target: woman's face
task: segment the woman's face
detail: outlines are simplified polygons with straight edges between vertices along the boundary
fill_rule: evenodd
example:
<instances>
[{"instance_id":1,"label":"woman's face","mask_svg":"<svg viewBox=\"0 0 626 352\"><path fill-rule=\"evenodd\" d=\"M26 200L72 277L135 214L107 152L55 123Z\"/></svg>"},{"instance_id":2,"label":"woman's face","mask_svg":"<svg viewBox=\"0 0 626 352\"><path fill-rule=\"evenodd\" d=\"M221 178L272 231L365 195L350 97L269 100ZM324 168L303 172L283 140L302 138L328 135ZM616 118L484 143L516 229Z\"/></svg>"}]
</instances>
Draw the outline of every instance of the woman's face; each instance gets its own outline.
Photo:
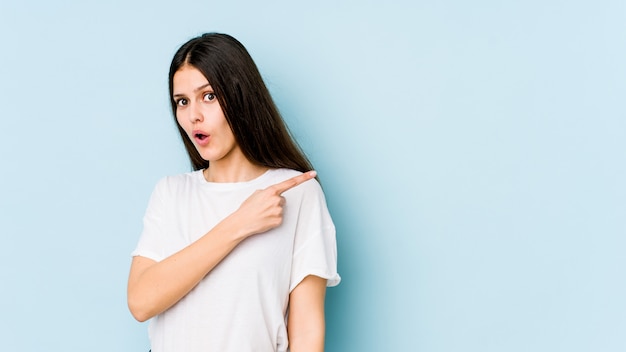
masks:
<instances>
[{"instance_id":1,"label":"woman's face","mask_svg":"<svg viewBox=\"0 0 626 352\"><path fill-rule=\"evenodd\" d=\"M189 65L184 65L173 75L173 98L176 103L176 118L178 123L188 135L203 159L213 162L227 159L237 153L241 154L241 150L237 144L234 136L211 86L208 81L200 71Z\"/></svg>"}]
</instances>

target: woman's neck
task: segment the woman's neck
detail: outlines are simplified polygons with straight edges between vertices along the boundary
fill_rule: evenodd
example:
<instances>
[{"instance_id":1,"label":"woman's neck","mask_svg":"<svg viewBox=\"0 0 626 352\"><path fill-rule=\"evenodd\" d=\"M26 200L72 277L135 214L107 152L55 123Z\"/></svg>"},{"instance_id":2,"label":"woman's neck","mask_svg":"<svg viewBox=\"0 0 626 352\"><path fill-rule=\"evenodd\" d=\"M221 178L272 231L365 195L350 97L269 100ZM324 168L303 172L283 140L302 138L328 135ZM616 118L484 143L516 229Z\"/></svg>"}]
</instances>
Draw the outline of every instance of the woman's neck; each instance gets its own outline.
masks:
<instances>
[{"instance_id":1,"label":"woman's neck","mask_svg":"<svg viewBox=\"0 0 626 352\"><path fill-rule=\"evenodd\" d=\"M204 178L207 182L226 183L244 182L252 180L258 177L267 171L267 167L254 164L247 160L245 160L238 162L232 162L220 161L210 162L210 166L203 171Z\"/></svg>"}]
</instances>

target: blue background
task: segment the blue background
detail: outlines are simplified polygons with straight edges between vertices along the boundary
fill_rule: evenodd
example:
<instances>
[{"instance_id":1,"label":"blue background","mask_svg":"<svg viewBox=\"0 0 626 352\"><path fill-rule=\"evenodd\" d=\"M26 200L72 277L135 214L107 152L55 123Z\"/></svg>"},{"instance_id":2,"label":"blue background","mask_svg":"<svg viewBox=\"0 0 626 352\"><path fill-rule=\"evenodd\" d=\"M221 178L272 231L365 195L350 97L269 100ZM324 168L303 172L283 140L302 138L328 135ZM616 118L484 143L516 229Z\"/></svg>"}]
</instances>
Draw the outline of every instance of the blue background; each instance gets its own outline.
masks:
<instances>
[{"instance_id":1,"label":"blue background","mask_svg":"<svg viewBox=\"0 0 626 352\"><path fill-rule=\"evenodd\" d=\"M187 39L207 31L228 32L242 41L255 59L293 133L317 166L338 231L341 285L327 292L327 351L626 351L626 186L626 65L626 3L622 1L397 1L235 2L183 1L2 1L0 5L0 236L0 349L4 351L147 351L147 325L135 322L126 309L125 290L130 254L141 230L141 218L155 182L163 176L190 170L168 109L167 72L172 53Z\"/></svg>"}]
</instances>

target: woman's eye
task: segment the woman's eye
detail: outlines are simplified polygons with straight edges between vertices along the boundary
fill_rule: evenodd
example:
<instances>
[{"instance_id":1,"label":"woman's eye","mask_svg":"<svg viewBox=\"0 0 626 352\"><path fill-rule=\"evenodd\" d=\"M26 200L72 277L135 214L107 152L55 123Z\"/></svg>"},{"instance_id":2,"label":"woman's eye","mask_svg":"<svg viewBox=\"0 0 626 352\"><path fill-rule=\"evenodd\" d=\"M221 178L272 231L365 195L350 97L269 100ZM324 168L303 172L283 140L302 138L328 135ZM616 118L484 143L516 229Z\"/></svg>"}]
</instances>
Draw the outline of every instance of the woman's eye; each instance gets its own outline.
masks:
<instances>
[{"instance_id":1,"label":"woman's eye","mask_svg":"<svg viewBox=\"0 0 626 352\"><path fill-rule=\"evenodd\" d=\"M188 103L186 99L181 98L181 99L176 100L176 105L179 106L184 106L188 104L186 103Z\"/></svg>"},{"instance_id":2,"label":"woman's eye","mask_svg":"<svg viewBox=\"0 0 626 352\"><path fill-rule=\"evenodd\" d=\"M204 94L204 97L203 97L205 101L211 101L215 100L216 97L214 93L208 93Z\"/></svg>"}]
</instances>

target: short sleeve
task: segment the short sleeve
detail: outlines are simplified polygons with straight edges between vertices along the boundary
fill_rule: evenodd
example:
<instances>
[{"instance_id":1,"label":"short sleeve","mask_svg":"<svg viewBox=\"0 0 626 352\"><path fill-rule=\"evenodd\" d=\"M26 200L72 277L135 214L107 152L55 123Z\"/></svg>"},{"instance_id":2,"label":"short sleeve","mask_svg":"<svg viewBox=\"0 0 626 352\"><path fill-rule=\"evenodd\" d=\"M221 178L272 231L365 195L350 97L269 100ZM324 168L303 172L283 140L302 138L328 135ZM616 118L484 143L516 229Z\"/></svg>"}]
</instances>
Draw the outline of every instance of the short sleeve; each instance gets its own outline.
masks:
<instances>
[{"instance_id":1,"label":"short sleeve","mask_svg":"<svg viewBox=\"0 0 626 352\"><path fill-rule=\"evenodd\" d=\"M292 262L290 286L290 292L308 275L314 275L326 279L329 287L338 285L341 279L337 271L337 258L336 235L335 227L330 216L322 189L316 181L301 185L303 193L297 221Z\"/></svg>"},{"instance_id":2,"label":"short sleeve","mask_svg":"<svg viewBox=\"0 0 626 352\"><path fill-rule=\"evenodd\" d=\"M167 184L166 179L162 179L155 187L150 198L143 220L143 229L137 245L131 256L142 256L156 261L160 261L164 259L163 243L166 241L167 223L168 223L165 197Z\"/></svg>"}]
</instances>

